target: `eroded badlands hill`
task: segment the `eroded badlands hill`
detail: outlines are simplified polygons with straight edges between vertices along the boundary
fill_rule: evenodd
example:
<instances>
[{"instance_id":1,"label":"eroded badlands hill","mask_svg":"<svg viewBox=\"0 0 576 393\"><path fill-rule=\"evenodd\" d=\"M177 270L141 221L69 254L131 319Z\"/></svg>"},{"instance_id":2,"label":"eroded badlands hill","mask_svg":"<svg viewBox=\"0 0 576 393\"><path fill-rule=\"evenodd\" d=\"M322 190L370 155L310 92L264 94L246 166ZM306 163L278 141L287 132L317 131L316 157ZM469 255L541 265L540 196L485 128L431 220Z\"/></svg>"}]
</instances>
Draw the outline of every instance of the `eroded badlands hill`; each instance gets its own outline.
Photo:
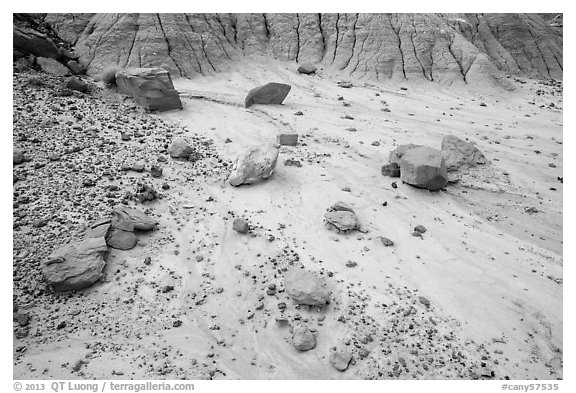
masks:
<instances>
[{"instance_id":1,"label":"eroded badlands hill","mask_svg":"<svg viewBox=\"0 0 576 393\"><path fill-rule=\"evenodd\" d=\"M191 77L229 70L235 62L246 56L269 56L282 61L318 63L335 73L381 80L422 79L446 84L459 83L493 82L505 74L562 79L562 34L554 18L551 23L540 14L48 14L46 20L62 38L73 44L82 64L86 66L89 74L97 74L105 65L116 64L122 67L139 67L160 66L170 71L173 76Z\"/></svg>"}]
</instances>

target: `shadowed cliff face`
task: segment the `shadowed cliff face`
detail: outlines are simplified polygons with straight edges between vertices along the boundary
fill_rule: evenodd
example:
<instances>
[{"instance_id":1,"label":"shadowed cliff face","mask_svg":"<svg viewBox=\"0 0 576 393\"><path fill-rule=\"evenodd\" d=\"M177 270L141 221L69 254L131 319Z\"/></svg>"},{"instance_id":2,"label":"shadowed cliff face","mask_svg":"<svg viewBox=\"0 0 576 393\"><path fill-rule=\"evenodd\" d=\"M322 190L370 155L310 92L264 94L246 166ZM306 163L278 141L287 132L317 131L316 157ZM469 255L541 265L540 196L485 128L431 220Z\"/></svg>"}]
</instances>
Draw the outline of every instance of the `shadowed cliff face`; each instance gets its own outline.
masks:
<instances>
[{"instance_id":1,"label":"shadowed cliff face","mask_svg":"<svg viewBox=\"0 0 576 393\"><path fill-rule=\"evenodd\" d=\"M444 83L472 83L497 79L505 73L540 78L562 79L562 29L553 26L539 14L48 14L45 20L65 39L75 45L75 52L91 74L95 74L108 64L135 67L162 66L175 76L189 77L212 74L230 69L234 62L246 57L269 56L283 61L316 63L328 70L357 78L383 79L419 79Z\"/></svg>"}]
</instances>

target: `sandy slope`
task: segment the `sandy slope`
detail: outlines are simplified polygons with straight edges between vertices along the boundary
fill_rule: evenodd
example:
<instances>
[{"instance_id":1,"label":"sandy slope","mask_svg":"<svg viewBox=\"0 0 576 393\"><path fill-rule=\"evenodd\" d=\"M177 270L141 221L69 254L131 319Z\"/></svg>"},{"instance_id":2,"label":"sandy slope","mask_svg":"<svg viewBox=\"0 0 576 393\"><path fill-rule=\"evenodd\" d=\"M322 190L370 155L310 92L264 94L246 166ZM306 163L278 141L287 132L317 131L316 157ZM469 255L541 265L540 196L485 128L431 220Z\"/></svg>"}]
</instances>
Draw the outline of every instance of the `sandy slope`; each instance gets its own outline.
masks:
<instances>
[{"instance_id":1,"label":"sandy slope","mask_svg":"<svg viewBox=\"0 0 576 393\"><path fill-rule=\"evenodd\" d=\"M394 84L377 86L357 81L352 89L342 89L329 76L301 76L283 64L248 64L240 65L237 72L195 80L175 80L176 88L183 93L184 110L167 112L158 116L186 127L189 132L212 138L219 155L231 159L245 144L274 143L276 134L287 131L300 134L300 145L282 148L274 177L257 185L233 188L225 182L226 172L206 180L194 174L188 163L172 162L163 177L172 187L166 198L152 205L161 227L136 249L126 252L113 251L108 262L109 281L86 291L84 297L114 304L107 315L120 323L122 334L105 339L89 336L88 329L80 329L55 343L36 344L15 366L14 377L179 378L468 378L480 375L484 362L496 377L554 379L562 377L562 285L550 278L562 278L562 185L556 178L562 175L562 97L535 94L536 89L547 88L530 81L511 93L497 91L479 96L462 85L443 90L429 85ZM432 193L399 183L397 189L379 172L391 149L402 143L416 143L439 147L443 136L449 133L475 142L492 164L474 171L443 191ZM301 264L328 277L334 300L325 310L295 308L283 292L269 297L264 292L271 282L281 287L282 268L293 264ZM339 199L353 206L366 233L337 234L325 228L322 214ZM242 107L246 90L269 81L287 82L293 87L283 106ZM288 323L305 320L319 332L315 350L298 353L289 343L289 328L275 321L281 316L277 302L286 301ZM343 347L351 339L355 362L344 374L334 370L327 361L331 346ZM48 374L41 374L51 358L81 358L88 342L94 354L78 375L67 368L50 366ZM254 227L250 235L239 235L232 230L232 213L246 217ZM423 238L412 237L412 228L420 223L428 229ZM402 356L409 364L400 375L392 371ZM398 319L392 311L412 308L418 311ZM394 247L384 247L378 238L385 235L396 243ZM287 158L300 159L302 167L283 165ZM146 256L152 256L152 266L144 268L139 262ZM433 306L428 310L417 301L423 295ZM453 350L464 355L459 361L450 360ZM157 289L173 284L174 290L165 294ZM358 344L358 337L371 336L367 343ZM363 359L358 349L366 348L370 354ZM539 108L552 102L561 109ZM345 266L350 259L359 264L352 268ZM432 328L439 332L432 338L426 336ZM527 207L537 207L538 213L525 212ZM446 364L431 363L445 356ZM119 347L93 350L97 345ZM417 354L412 352L419 341L422 345ZM401 325L410 318L412 328ZM173 328L175 318L183 324Z\"/></svg>"}]
</instances>

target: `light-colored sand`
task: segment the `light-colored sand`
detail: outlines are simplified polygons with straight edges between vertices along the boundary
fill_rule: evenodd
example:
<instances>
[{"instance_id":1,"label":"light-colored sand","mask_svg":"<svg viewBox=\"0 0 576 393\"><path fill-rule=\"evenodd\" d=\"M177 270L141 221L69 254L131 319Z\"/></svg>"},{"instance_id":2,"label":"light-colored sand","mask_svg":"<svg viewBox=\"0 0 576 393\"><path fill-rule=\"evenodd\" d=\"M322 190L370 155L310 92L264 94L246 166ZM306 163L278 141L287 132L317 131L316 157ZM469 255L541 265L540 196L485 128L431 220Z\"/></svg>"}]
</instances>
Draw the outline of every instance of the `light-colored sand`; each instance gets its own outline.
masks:
<instances>
[{"instance_id":1,"label":"light-colored sand","mask_svg":"<svg viewBox=\"0 0 576 393\"><path fill-rule=\"evenodd\" d=\"M131 316L121 304L115 317L123 327L133 324L141 339L133 335L102 343L120 348L103 351L83 367L85 377L110 378L208 377L200 372L188 372L192 357L220 369L213 378L364 378L376 366L362 359L342 374L328 364L329 348L341 345L354 326L335 321L351 300L348 289L367 295L365 315L372 317L385 328L389 322L376 305L398 300L399 292L390 293L389 288L407 289L429 299L442 328L453 329L460 341L482 345L492 356L489 366L497 377L555 379L562 376L562 285L548 277L562 279L562 185L556 178L563 175L562 110L538 107L553 102L561 108L563 98L533 94L541 86L531 81L512 92L485 92L482 97L463 86L440 89L434 85L402 83L370 84L355 80L353 89L339 88L334 77L299 75L285 64L244 64L234 73L193 80L175 80L176 88L183 93L184 110L162 113L160 117L178 122L192 132L212 138L221 156L229 159L248 144L275 143L276 133L299 133L300 145L281 148L276 172L267 182L236 188L227 185L224 174L206 182L196 179L187 163L176 163L164 173L172 195L154 207L161 214L161 232L149 235L143 246L128 252L113 251L107 269L110 273L123 265L127 276L89 290L85 296L103 301L127 300L126 286L138 287ZM310 269L335 272L331 282L336 302L321 311L300 312L314 322L316 313L327 317L318 330L318 345L314 350L300 354L289 344L287 328L278 328L273 319L279 315L277 305L266 296L264 312L253 310L269 282L281 283L265 260L287 247L298 252L300 262ZM446 133L475 142L491 163L435 194L381 175L380 170L394 146L409 142L439 147ZM103 341L79 331L60 342L28 348L25 361L15 367L15 377L39 376L53 356L81 358L85 343ZM340 199L353 207L367 233L338 234L325 228L322 217L327 208ZM272 81L293 85L284 105L243 107L244 94L252 87ZM137 366L143 357L156 358L155 368L162 364L162 347L167 347L173 367L165 376ZM253 236L234 233L228 211L244 216L256 227ZM140 319L172 314L184 323L176 329L170 323L143 325ZM49 367L51 378L77 378L56 362ZM148 254L153 260L148 276L142 277L137 268ZM371 356L385 362L379 343L372 343ZM418 223L428 228L422 239L410 234ZM162 297L155 289L174 284L175 290ZM283 165L287 158L301 160L302 168ZM385 236L396 242L394 247L384 247L378 237ZM421 375L432 378L457 377L439 372ZM194 305L202 293L210 293L203 305ZM173 233L174 238L158 243L158 238ZM358 263L353 269L345 266L349 259ZM111 370L124 370L122 376L111 375ZM526 213L527 207L537 207L538 213ZM251 272L247 278L235 265ZM272 243L266 239L270 232L277 238Z\"/></svg>"}]
</instances>

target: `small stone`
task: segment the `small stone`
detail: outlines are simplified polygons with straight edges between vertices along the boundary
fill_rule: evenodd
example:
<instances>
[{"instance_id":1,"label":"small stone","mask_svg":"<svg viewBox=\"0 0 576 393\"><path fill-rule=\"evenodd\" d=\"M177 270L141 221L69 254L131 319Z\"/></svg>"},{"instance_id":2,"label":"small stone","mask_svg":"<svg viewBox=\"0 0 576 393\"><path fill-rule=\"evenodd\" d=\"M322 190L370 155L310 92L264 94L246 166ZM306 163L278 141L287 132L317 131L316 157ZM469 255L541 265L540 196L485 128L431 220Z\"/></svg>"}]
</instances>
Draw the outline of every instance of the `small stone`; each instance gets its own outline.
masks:
<instances>
[{"instance_id":1,"label":"small stone","mask_svg":"<svg viewBox=\"0 0 576 393\"><path fill-rule=\"evenodd\" d=\"M382 175L392 177L400 177L400 168L397 163L389 163L391 164L383 165L381 169Z\"/></svg>"},{"instance_id":2,"label":"small stone","mask_svg":"<svg viewBox=\"0 0 576 393\"><path fill-rule=\"evenodd\" d=\"M248 232L250 228L248 223L246 219L240 218L236 218L233 222L233 230L239 233L243 234L248 233Z\"/></svg>"},{"instance_id":3,"label":"small stone","mask_svg":"<svg viewBox=\"0 0 576 393\"><path fill-rule=\"evenodd\" d=\"M426 233L427 229L422 225L416 225L418 226L414 227L414 231L417 232L422 233L422 234Z\"/></svg>"},{"instance_id":4,"label":"small stone","mask_svg":"<svg viewBox=\"0 0 576 393\"><path fill-rule=\"evenodd\" d=\"M380 237L380 239L385 247L389 247L394 245L394 242L391 240L385 237Z\"/></svg>"},{"instance_id":5,"label":"small stone","mask_svg":"<svg viewBox=\"0 0 576 393\"><path fill-rule=\"evenodd\" d=\"M302 324L297 324L294 328L292 336L292 342L295 348L300 351L307 351L315 348L316 344L316 339L314 335L306 326Z\"/></svg>"},{"instance_id":6,"label":"small stone","mask_svg":"<svg viewBox=\"0 0 576 393\"><path fill-rule=\"evenodd\" d=\"M329 360L331 365L335 368L340 371L345 371L348 367L352 359L352 353L347 351L340 351L336 350L330 354Z\"/></svg>"},{"instance_id":7,"label":"small stone","mask_svg":"<svg viewBox=\"0 0 576 393\"><path fill-rule=\"evenodd\" d=\"M172 143L168 150L171 157L175 158L179 158L188 159L190 155L195 151L183 138L176 138Z\"/></svg>"}]
</instances>

